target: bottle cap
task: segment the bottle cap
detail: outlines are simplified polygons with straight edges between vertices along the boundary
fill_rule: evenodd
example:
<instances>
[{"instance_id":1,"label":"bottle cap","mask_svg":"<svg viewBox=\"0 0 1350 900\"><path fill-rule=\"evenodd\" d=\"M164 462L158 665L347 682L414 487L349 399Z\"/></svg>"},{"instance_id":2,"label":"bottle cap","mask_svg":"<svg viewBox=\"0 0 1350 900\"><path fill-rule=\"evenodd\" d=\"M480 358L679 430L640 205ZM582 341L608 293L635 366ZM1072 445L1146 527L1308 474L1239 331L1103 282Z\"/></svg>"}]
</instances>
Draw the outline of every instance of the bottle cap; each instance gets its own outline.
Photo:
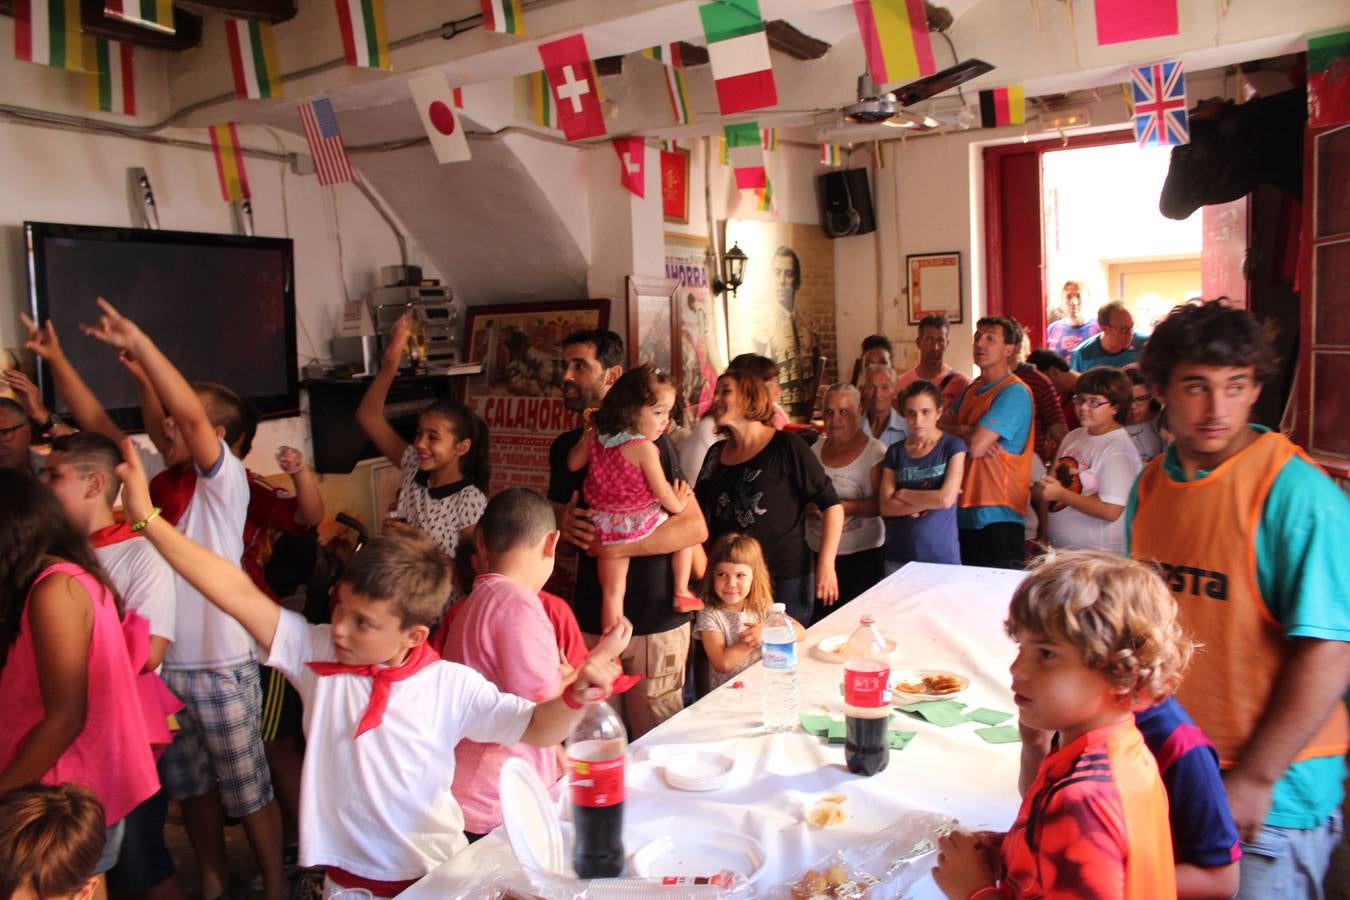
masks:
<instances>
[{"instance_id":1,"label":"bottle cap","mask_svg":"<svg viewBox=\"0 0 1350 900\"><path fill-rule=\"evenodd\" d=\"M771 612L786 612L786 603L772 603L770 609Z\"/></svg>"},{"instance_id":2,"label":"bottle cap","mask_svg":"<svg viewBox=\"0 0 1350 900\"><path fill-rule=\"evenodd\" d=\"M870 625L875 624L873 616L869 614L864 614L860 620L860 624L865 625Z\"/></svg>"}]
</instances>

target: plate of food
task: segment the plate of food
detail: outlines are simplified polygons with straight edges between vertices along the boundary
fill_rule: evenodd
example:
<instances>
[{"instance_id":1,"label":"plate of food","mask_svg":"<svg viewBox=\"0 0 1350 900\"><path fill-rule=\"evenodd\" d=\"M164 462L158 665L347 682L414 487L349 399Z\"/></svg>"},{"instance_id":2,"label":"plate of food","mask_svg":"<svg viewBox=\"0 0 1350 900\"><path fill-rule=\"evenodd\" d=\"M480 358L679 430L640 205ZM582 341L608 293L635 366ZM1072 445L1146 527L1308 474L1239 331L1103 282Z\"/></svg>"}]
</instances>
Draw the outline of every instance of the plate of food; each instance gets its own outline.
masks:
<instances>
[{"instance_id":1,"label":"plate of food","mask_svg":"<svg viewBox=\"0 0 1350 900\"><path fill-rule=\"evenodd\" d=\"M891 682L893 698L897 703L911 703L938 700L952 699L960 695L969 685L969 679L956 673L942 670L918 669L891 672Z\"/></svg>"},{"instance_id":2,"label":"plate of food","mask_svg":"<svg viewBox=\"0 0 1350 900\"><path fill-rule=\"evenodd\" d=\"M844 650L851 635L840 634L822 638L810 647L810 654L815 658L826 662L837 663L842 663L844 658ZM886 636L885 640L888 652L894 652L897 645L893 639Z\"/></svg>"}]
</instances>

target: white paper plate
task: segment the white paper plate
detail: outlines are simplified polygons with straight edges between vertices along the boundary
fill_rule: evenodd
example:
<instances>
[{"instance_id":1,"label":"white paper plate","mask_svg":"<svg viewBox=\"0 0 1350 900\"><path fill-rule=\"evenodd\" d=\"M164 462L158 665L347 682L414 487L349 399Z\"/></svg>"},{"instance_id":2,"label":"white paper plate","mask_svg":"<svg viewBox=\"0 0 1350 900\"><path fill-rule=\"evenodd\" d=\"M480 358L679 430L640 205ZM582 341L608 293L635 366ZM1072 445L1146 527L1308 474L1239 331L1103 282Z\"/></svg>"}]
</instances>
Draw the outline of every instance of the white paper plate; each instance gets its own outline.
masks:
<instances>
[{"instance_id":1,"label":"white paper plate","mask_svg":"<svg viewBox=\"0 0 1350 900\"><path fill-rule=\"evenodd\" d=\"M811 646L809 653L815 658L830 663L843 664L843 648L851 635L840 634L822 638ZM894 652L897 645L893 639L884 638L888 652Z\"/></svg>"},{"instance_id":2,"label":"white paper plate","mask_svg":"<svg viewBox=\"0 0 1350 900\"><path fill-rule=\"evenodd\" d=\"M663 769L666 781L673 788L686 791L709 791L721 788L730 780L735 764L735 758L725 753L714 751L686 751L672 754L665 763Z\"/></svg>"},{"instance_id":3,"label":"white paper plate","mask_svg":"<svg viewBox=\"0 0 1350 900\"><path fill-rule=\"evenodd\" d=\"M510 758L503 764L499 784L503 823L516 858L525 868L566 877L570 872L565 863L562 835L556 808L534 769L519 758Z\"/></svg>"},{"instance_id":4,"label":"white paper plate","mask_svg":"<svg viewBox=\"0 0 1350 900\"><path fill-rule=\"evenodd\" d=\"M764 871L767 856L762 845L747 835L721 831L706 831L662 836L641 847L631 857L632 874L642 877L659 877L671 875L709 875L726 870L740 873L751 883Z\"/></svg>"},{"instance_id":5,"label":"white paper plate","mask_svg":"<svg viewBox=\"0 0 1350 900\"><path fill-rule=\"evenodd\" d=\"M969 679L957 673L944 670L918 669L912 670L893 671L890 675L893 700L897 703L913 703L940 700L954 699L962 694L969 686ZM958 689L942 693L906 691L900 690L897 685L901 683L915 684L930 676L949 676L959 680L961 685Z\"/></svg>"}]
</instances>

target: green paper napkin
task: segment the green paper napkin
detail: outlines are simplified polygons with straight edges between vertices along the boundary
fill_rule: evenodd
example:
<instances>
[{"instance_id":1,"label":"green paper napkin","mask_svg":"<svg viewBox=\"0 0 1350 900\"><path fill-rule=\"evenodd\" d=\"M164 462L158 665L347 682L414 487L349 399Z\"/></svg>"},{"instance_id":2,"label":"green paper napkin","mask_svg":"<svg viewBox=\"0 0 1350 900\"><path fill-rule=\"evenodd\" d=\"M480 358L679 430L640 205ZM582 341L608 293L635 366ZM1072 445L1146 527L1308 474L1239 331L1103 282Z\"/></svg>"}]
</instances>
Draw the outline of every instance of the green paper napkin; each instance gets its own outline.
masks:
<instances>
[{"instance_id":1,"label":"green paper napkin","mask_svg":"<svg viewBox=\"0 0 1350 900\"><path fill-rule=\"evenodd\" d=\"M831 720L828 727L827 737L830 743L838 744L846 742L846 723L842 721Z\"/></svg>"},{"instance_id":2,"label":"green paper napkin","mask_svg":"<svg viewBox=\"0 0 1350 900\"><path fill-rule=\"evenodd\" d=\"M888 744L891 749L899 750L903 750L907 745L915 736L917 732L899 731L892 730L887 733Z\"/></svg>"},{"instance_id":3,"label":"green paper napkin","mask_svg":"<svg viewBox=\"0 0 1350 900\"><path fill-rule=\"evenodd\" d=\"M900 708L904 711L920 715L931 724L943 727L948 727L967 722L966 717L962 710L964 705L951 701L938 701L913 704Z\"/></svg>"},{"instance_id":4,"label":"green paper napkin","mask_svg":"<svg viewBox=\"0 0 1350 900\"><path fill-rule=\"evenodd\" d=\"M1012 718L1012 714L985 708L980 708L966 714L968 720L982 723L989 726L997 726Z\"/></svg>"},{"instance_id":5,"label":"green paper napkin","mask_svg":"<svg viewBox=\"0 0 1350 900\"><path fill-rule=\"evenodd\" d=\"M830 729L831 717L826 715L801 714L799 718L802 728L809 733L818 736L825 736Z\"/></svg>"},{"instance_id":6,"label":"green paper napkin","mask_svg":"<svg viewBox=\"0 0 1350 900\"><path fill-rule=\"evenodd\" d=\"M981 728L974 730L986 742L993 744L1020 742L1021 738L1017 726L1001 726Z\"/></svg>"}]
</instances>

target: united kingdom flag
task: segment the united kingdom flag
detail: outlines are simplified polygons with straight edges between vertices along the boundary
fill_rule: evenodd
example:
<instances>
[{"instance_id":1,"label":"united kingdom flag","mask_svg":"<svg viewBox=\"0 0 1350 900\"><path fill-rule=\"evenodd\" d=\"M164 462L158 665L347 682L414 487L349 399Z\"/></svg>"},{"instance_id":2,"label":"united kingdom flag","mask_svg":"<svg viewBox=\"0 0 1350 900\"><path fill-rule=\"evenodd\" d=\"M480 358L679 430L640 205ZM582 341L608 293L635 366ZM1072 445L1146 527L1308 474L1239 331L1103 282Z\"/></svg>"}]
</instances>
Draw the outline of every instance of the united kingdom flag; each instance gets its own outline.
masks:
<instances>
[{"instance_id":1,"label":"united kingdom flag","mask_svg":"<svg viewBox=\"0 0 1350 900\"><path fill-rule=\"evenodd\" d=\"M1134 108L1134 132L1139 146L1165 146L1189 143L1189 131L1184 77L1182 63L1178 60L1134 68L1132 72L1132 93Z\"/></svg>"}]
</instances>

